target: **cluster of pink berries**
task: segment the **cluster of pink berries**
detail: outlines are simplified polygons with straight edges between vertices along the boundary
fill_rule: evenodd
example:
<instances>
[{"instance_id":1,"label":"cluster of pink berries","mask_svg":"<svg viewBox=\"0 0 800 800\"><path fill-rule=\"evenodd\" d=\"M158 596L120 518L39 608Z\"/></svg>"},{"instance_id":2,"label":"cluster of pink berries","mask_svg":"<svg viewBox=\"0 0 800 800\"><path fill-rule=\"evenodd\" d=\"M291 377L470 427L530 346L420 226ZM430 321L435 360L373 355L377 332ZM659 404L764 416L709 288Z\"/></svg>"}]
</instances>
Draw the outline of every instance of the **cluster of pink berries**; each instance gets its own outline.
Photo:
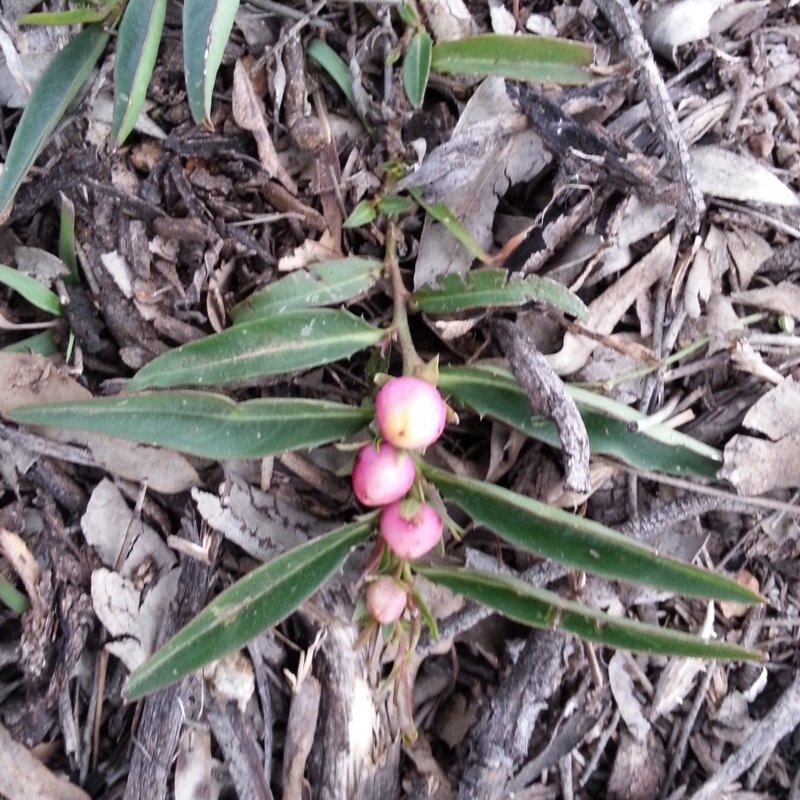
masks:
<instances>
[{"instance_id":1,"label":"cluster of pink berries","mask_svg":"<svg viewBox=\"0 0 800 800\"><path fill-rule=\"evenodd\" d=\"M434 443L442 434L446 419L446 406L437 389L425 380L413 377L391 378L377 393L375 420L382 439L379 445L369 444L362 448L355 459L352 475L353 490L360 502L371 507L383 507L379 524L381 535L387 546L401 559L417 559L433 549L442 537L444 521L429 504L411 498L405 499L416 479L416 466L408 450L421 450ZM392 578L384 576L370 583L366 597L367 608L373 618L382 624L396 621L402 614L406 604L406 593Z\"/></svg>"}]
</instances>

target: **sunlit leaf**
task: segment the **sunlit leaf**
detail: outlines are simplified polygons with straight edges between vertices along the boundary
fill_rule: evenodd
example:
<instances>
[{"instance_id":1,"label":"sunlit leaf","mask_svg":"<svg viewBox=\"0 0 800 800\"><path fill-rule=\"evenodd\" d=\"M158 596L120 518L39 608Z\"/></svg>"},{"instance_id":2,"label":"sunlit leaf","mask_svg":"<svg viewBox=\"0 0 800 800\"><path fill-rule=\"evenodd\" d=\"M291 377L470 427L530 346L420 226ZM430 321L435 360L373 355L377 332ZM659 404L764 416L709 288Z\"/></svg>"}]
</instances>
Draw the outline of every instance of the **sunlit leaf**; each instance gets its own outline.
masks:
<instances>
[{"instance_id":1,"label":"sunlit leaf","mask_svg":"<svg viewBox=\"0 0 800 800\"><path fill-rule=\"evenodd\" d=\"M281 621L302 603L340 568L353 548L365 540L372 530L375 521L371 518L341 528L289 551L251 572L221 594L145 663L131 674L122 692L128 700L136 699L177 681L225 654L242 646L263 631Z\"/></svg>"},{"instance_id":2,"label":"sunlit leaf","mask_svg":"<svg viewBox=\"0 0 800 800\"><path fill-rule=\"evenodd\" d=\"M473 269L463 277L455 274L440 276L437 287L425 286L412 294L410 301L415 309L432 314L447 314L473 308L510 307L523 305L533 301L544 302L580 319L586 318L587 309L581 300L563 285L554 280L534 275L523 277L515 275L509 276L508 271L500 268Z\"/></svg>"},{"instance_id":3,"label":"sunlit leaf","mask_svg":"<svg viewBox=\"0 0 800 800\"><path fill-rule=\"evenodd\" d=\"M17 292L26 300L37 308L47 313L58 316L63 313L63 308L59 297L33 277L4 265L0 265L0 283L7 286Z\"/></svg>"},{"instance_id":4,"label":"sunlit leaf","mask_svg":"<svg viewBox=\"0 0 800 800\"><path fill-rule=\"evenodd\" d=\"M486 526L507 542L534 554L550 558L572 568L614 579L644 584L680 595L687 595L755 604L760 602L760 597L732 580L659 555L652 550L596 522L545 504L496 485L462 477L423 464L423 473L439 490L444 498L459 505L477 524Z\"/></svg>"},{"instance_id":5,"label":"sunlit leaf","mask_svg":"<svg viewBox=\"0 0 800 800\"><path fill-rule=\"evenodd\" d=\"M176 391L21 407L8 411L8 417L19 423L93 431L150 444L155 444L214 460L259 458L300 447L312 447L347 438L370 423L372 411L328 401L293 398L264 398L237 403L222 395L203 392Z\"/></svg>"},{"instance_id":6,"label":"sunlit leaf","mask_svg":"<svg viewBox=\"0 0 800 800\"><path fill-rule=\"evenodd\" d=\"M713 659L763 661L764 657L762 653L719 641L708 641L691 634L646 624L631 619L612 616L596 609L563 599L555 593L532 586L515 577L489 574L466 569L421 566L417 565L416 570L430 580L496 611L511 619L537 628L561 629L587 640L636 652Z\"/></svg>"},{"instance_id":7,"label":"sunlit leaf","mask_svg":"<svg viewBox=\"0 0 800 800\"><path fill-rule=\"evenodd\" d=\"M421 29L414 34L404 54L403 69L403 83L406 95L414 108L420 108L423 101L431 66L431 56L432 40L427 31Z\"/></svg>"},{"instance_id":8,"label":"sunlit leaf","mask_svg":"<svg viewBox=\"0 0 800 800\"><path fill-rule=\"evenodd\" d=\"M15 194L27 173L70 104L88 78L105 48L110 34L100 26L89 26L79 33L53 58L37 84L21 117L8 151L3 172L0 176L0 223L8 217Z\"/></svg>"},{"instance_id":9,"label":"sunlit leaf","mask_svg":"<svg viewBox=\"0 0 800 800\"><path fill-rule=\"evenodd\" d=\"M234 326L222 332L184 345L161 355L141 369L128 384L129 390L186 385L201 386L215 385L296 371L334 362L376 344L384 338L386 333L348 312L321 308L298 310Z\"/></svg>"},{"instance_id":10,"label":"sunlit leaf","mask_svg":"<svg viewBox=\"0 0 800 800\"><path fill-rule=\"evenodd\" d=\"M239 0L183 0L183 41L184 65L188 100L193 119L211 126L210 113L213 88L222 57L231 32Z\"/></svg>"},{"instance_id":11,"label":"sunlit leaf","mask_svg":"<svg viewBox=\"0 0 800 800\"><path fill-rule=\"evenodd\" d=\"M167 0L129 0L120 25L117 40L114 75L114 104L110 137L113 148L118 148L125 140L134 127L142 108L155 64L164 23Z\"/></svg>"},{"instance_id":12,"label":"sunlit leaf","mask_svg":"<svg viewBox=\"0 0 800 800\"><path fill-rule=\"evenodd\" d=\"M433 71L477 75L497 75L514 80L566 84L583 84L589 81L591 74L588 68L593 60L593 49L591 45L554 38L526 35L483 34L458 40L440 42L433 46L431 67Z\"/></svg>"},{"instance_id":13,"label":"sunlit leaf","mask_svg":"<svg viewBox=\"0 0 800 800\"><path fill-rule=\"evenodd\" d=\"M379 279L383 268L383 262L373 259L354 257L344 259L315 263L304 269L294 271L251 296L231 310L231 317L235 325L296 309L346 303L369 291Z\"/></svg>"},{"instance_id":14,"label":"sunlit leaf","mask_svg":"<svg viewBox=\"0 0 800 800\"><path fill-rule=\"evenodd\" d=\"M714 478L721 465L721 454L708 446L674 430L658 425L649 425L640 432L632 431L628 424L647 419L644 415L624 405L568 384L567 392L577 404L588 433L591 453L613 456L636 468L676 475ZM560 448L560 440L554 424L543 416L533 415L527 395L510 373L493 368L457 367L442 367L440 371L438 387L463 404L472 408L482 416L487 415L520 430L535 439Z\"/></svg>"}]
</instances>

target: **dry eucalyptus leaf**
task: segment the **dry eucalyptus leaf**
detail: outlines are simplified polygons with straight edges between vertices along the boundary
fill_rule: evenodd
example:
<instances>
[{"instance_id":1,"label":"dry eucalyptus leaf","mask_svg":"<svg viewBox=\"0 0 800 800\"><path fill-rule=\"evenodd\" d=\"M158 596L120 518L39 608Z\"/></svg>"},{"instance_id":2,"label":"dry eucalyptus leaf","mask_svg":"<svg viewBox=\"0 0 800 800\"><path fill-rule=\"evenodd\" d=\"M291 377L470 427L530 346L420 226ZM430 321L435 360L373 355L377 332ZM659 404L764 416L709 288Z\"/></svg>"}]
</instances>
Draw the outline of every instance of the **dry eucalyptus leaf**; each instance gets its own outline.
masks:
<instances>
[{"instance_id":1,"label":"dry eucalyptus leaf","mask_svg":"<svg viewBox=\"0 0 800 800\"><path fill-rule=\"evenodd\" d=\"M743 435L734 436L725 447L723 458L723 467L718 474L720 478L730 481L740 494L760 494L780 488L800 488L800 386L791 377L786 379L758 401L748 412L743 421L744 426L770 438L766 439Z\"/></svg>"},{"instance_id":2,"label":"dry eucalyptus leaf","mask_svg":"<svg viewBox=\"0 0 800 800\"><path fill-rule=\"evenodd\" d=\"M716 145L694 147L690 150L695 174L700 190L705 194L715 197L744 202L778 205L793 207L800 205L799 198L772 172L756 160L728 151Z\"/></svg>"},{"instance_id":3,"label":"dry eucalyptus leaf","mask_svg":"<svg viewBox=\"0 0 800 800\"><path fill-rule=\"evenodd\" d=\"M744 289L748 288L752 279L763 263L773 255L773 248L763 237L750 228L741 229L737 228L727 232L727 247L738 274L740 286Z\"/></svg>"},{"instance_id":4,"label":"dry eucalyptus leaf","mask_svg":"<svg viewBox=\"0 0 800 800\"><path fill-rule=\"evenodd\" d=\"M551 159L538 136L529 128L525 116L515 107L506 93L504 79L493 77L483 81L466 105L449 141L432 151L425 159L419 169L399 182L398 189L421 187L427 202L444 202L485 251L491 247L493 221L499 199L514 184L530 179L541 172ZM440 224L427 216L423 230L414 276L414 286L435 285L439 276L449 274L465 275L474 259L468 249Z\"/></svg>"},{"instance_id":5,"label":"dry eucalyptus leaf","mask_svg":"<svg viewBox=\"0 0 800 800\"><path fill-rule=\"evenodd\" d=\"M421 0L420 4L423 10L425 18L436 41L442 41L459 40L479 33L478 25L471 15L463 0Z\"/></svg>"},{"instance_id":6,"label":"dry eucalyptus leaf","mask_svg":"<svg viewBox=\"0 0 800 800\"><path fill-rule=\"evenodd\" d=\"M609 335L627 310L634 304L638 296L646 291L672 268L671 248L669 236L664 236L654 248L635 265L628 270L589 306L589 313L584 327L595 333ZM598 344L595 340L582 336L566 333L561 351L544 357L551 367L558 375L568 375L582 368Z\"/></svg>"},{"instance_id":7,"label":"dry eucalyptus leaf","mask_svg":"<svg viewBox=\"0 0 800 800\"><path fill-rule=\"evenodd\" d=\"M193 488L192 495L200 514L209 526L243 549L248 554L261 561L270 560L280 553L297 546L320 534L325 527L319 519L296 508L283 501L273 492L265 493L234 478L224 492L224 498Z\"/></svg>"},{"instance_id":8,"label":"dry eucalyptus leaf","mask_svg":"<svg viewBox=\"0 0 800 800\"><path fill-rule=\"evenodd\" d=\"M221 788L212 777L211 736L207 725L195 720L192 725L184 728L179 741L175 760L174 793L175 800L217 800Z\"/></svg>"},{"instance_id":9,"label":"dry eucalyptus leaf","mask_svg":"<svg viewBox=\"0 0 800 800\"><path fill-rule=\"evenodd\" d=\"M708 233L702 248L696 253L694 260L687 274L684 290L684 303L688 314L691 319L698 319L701 314L701 302L707 302L714 294L718 294L721 290L721 279L728 269L727 253L724 235L720 228L712 225Z\"/></svg>"},{"instance_id":10,"label":"dry eucalyptus leaf","mask_svg":"<svg viewBox=\"0 0 800 800\"><path fill-rule=\"evenodd\" d=\"M608 675L610 687L620 714L632 736L641 743L645 741L650 730L651 726L643 713L641 704L635 694L633 681L625 667L628 657L618 650L612 657L608 665Z\"/></svg>"},{"instance_id":11,"label":"dry eucalyptus leaf","mask_svg":"<svg viewBox=\"0 0 800 800\"><path fill-rule=\"evenodd\" d=\"M753 306L760 309L789 315L796 319L800 319L800 286L788 281L784 281L776 286L767 286L760 288L730 293L732 302Z\"/></svg>"}]
</instances>

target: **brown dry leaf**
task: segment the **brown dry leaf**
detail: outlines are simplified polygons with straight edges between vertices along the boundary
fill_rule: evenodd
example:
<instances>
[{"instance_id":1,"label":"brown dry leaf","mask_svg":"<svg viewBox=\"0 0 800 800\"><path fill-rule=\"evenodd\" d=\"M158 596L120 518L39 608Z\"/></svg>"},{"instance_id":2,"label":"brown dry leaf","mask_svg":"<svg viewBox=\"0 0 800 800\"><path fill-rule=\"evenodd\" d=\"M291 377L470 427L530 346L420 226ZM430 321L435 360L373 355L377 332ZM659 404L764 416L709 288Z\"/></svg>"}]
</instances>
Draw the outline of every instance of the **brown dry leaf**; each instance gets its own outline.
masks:
<instances>
[{"instance_id":1,"label":"brown dry leaf","mask_svg":"<svg viewBox=\"0 0 800 800\"><path fill-rule=\"evenodd\" d=\"M787 281L783 281L777 285L743 291L733 292L730 296L733 302L746 304L761 309L789 315L796 319L800 319L800 286Z\"/></svg>"},{"instance_id":2,"label":"brown dry leaf","mask_svg":"<svg viewBox=\"0 0 800 800\"><path fill-rule=\"evenodd\" d=\"M237 59L235 66L232 94L232 113L236 124L244 130L251 132L255 138L261 164L269 176L277 178L293 194L297 193L297 186L284 168L273 145L266 123L263 101L257 96L247 71L241 59Z\"/></svg>"},{"instance_id":3,"label":"brown dry leaf","mask_svg":"<svg viewBox=\"0 0 800 800\"><path fill-rule=\"evenodd\" d=\"M763 263L773 255L773 248L765 239L750 228L742 229L736 228L727 232L727 247L738 274L740 286L744 289L748 288L752 279Z\"/></svg>"},{"instance_id":4,"label":"brown dry leaf","mask_svg":"<svg viewBox=\"0 0 800 800\"><path fill-rule=\"evenodd\" d=\"M137 483L146 482L155 491L170 494L179 493L201 483L198 474L185 457L176 452L157 448L101 434L46 426L32 428L39 434L54 441L74 444L88 448L99 466L111 473ZM18 407L36 404L88 400L93 396L73 379L63 374L48 360L35 354L0 352L0 386L4 387L0 395L0 414Z\"/></svg>"},{"instance_id":5,"label":"brown dry leaf","mask_svg":"<svg viewBox=\"0 0 800 800\"><path fill-rule=\"evenodd\" d=\"M181 734L176 755L174 783L174 800L217 800L221 788L212 778L211 736L207 725L195 720L190 727L186 727Z\"/></svg>"},{"instance_id":6,"label":"brown dry leaf","mask_svg":"<svg viewBox=\"0 0 800 800\"><path fill-rule=\"evenodd\" d=\"M499 200L511 186L530 179L541 172L552 159L539 138L528 126L525 116L512 103L505 90L505 81L494 76L483 81L466 105L449 141L432 151L425 159L419 169L399 182L398 189L422 188L426 202L443 202L484 249L488 250L492 244L492 225ZM427 216L423 230L414 275L414 286L435 285L439 276L450 274L465 275L474 260L471 252L440 224Z\"/></svg>"},{"instance_id":7,"label":"brown dry leaf","mask_svg":"<svg viewBox=\"0 0 800 800\"><path fill-rule=\"evenodd\" d=\"M631 734L638 742L644 743L652 727L644 715L641 704L635 694L633 681L626 669L627 656L618 650L612 657L608 665L608 675L611 691L621 716Z\"/></svg>"},{"instance_id":8,"label":"brown dry leaf","mask_svg":"<svg viewBox=\"0 0 800 800\"><path fill-rule=\"evenodd\" d=\"M767 436L767 440L745 435L735 435L724 449L723 466L718 477L729 480L740 494L760 494L780 488L795 488L800 486L800 385L790 376L763 397L752 407L743 420L743 426Z\"/></svg>"},{"instance_id":9,"label":"brown dry leaf","mask_svg":"<svg viewBox=\"0 0 800 800\"><path fill-rule=\"evenodd\" d=\"M646 291L672 268L670 236L664 236L651 251L617 280L589 306L589 314L584 324L587 329L595 333L610 335L623 315L635 302L638 296ZM583 367L598 344L596 340L566 332L562 349L556 353L545 357L552 369L559 375L568 375Z\"/></svg>"},{"instance_id":10,"label":"brown dry leaf","mask_svg":"<svg viewBox=\"0 0 800 800\"><path fill-rule=\"evenodd\" d=\"M721 229L712 225L701 248L696 254L692 264L688 271L684 288L684 301L687 313L691 319L698 319L701 314L701 302L707 303L711 297L721 291L721 279L728 270L729 266L725 244L725 237Z\"/></svg>"},{"instance_id":11,"label":"brown dry leaf","mask_svg":"<svg viewBox=\"0 0 800 800\"><path fill-rule=\"evenodd\" d=\"M310 264L335 259L341 257L341 249L330 233L326 230L317 242L307 237L304 242L290 253L279 260L277 269L281 272L292 271L306 267Z\"/></svg>"},{"instance_id":12,"label":"brown dry leaf","mask_svg":"<svg viewBox=\"0 0 800 800\"><path fill-rule=\"evenodd\" d=\"M421 4L425 18L436 41L459 40L479 33L478 25L471 15L463 0L421 0Z\"/></svg>"},{"instance_id":13,"label":"brown dry leaf","mask_svg":"<svg viewBox=\"0 0 800 800\"><path fill-rule=\"evenodd\" d=\"M752 608L750 606L732 601L720 601L719 607L722 614L726 619L730 619L734 617L742 617ZM753 574L746 570L742 570L732 577L740 585L756 593L760 592L760 585L758 580Z\"/></svg>"},{"instance_id":14,"label":"brown dry leaf","mask_svg":"<svg viewBox=\"0 0 800 800\"><path fill-rule=\"evenodd\" d=\"M681 0L680 2L663 4L647 17L643 25L643 32L654 51L675 63L676 49L682 45L702 40L709 37L711 33L711 17L721 8L731 2L731 0Z\"/></svg>"}]
</instances>

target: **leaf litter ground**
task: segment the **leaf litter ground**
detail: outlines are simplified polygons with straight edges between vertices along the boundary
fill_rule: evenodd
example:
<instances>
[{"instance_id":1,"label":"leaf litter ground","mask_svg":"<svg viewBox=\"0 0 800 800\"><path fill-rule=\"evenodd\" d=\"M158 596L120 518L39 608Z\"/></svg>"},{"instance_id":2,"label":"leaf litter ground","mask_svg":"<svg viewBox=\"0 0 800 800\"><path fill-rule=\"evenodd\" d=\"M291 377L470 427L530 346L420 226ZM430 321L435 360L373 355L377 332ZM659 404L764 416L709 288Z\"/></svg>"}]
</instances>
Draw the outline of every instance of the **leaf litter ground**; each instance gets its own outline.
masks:
<instances>
[{"instance_id":1,"label":"leaf litter ground","mask_svg":"<svg viewBox=\"0 0 800 800\"><path fill-rule=\"evenodd\" d=\"M544 437L523 437L503 415L463 416L430 459L468 477L485 478L616 528L677 558L724 569L768 600L761 609L699 602L573 572L499 544L480 527L449 549L467 565L513 574L570 600L758 648L770 657L765 667L617 653L550 631L530 633L421 580L420 589L439 622L439 641L423 636L407 685L419 738L404 744L397 735L395 698L372 699L384 671L379 654L355 649L351 587L364 564L357 563L283 624L198 676L139 705L121 703L121 681L165 637L198 614L209 598L277 553L332 529L358 511L340 471L349 457L331 448L219 464L95 434L3 427L2 552L8 573L34 601L27 615L2 611L3 694L0 756L8 797L358 797L703 798L800 797L796 490L800 484L797 354L798 153L796 11L781 4L677 3L694 24L683 24L661 3L637 8L681 126L646 102L652 79L625 30L625 4L457 6L427 0L420 8L437 42L479 32L533 30L593 43L603 76L588 89L554 89L432 75L421 110L411 110L386 56L401 32L385 7L327 5L270 16L243 5L223 62L209 133L191 124L175 56L164 46L149 93L152 128L109 156L96 90L42 154L41 169L23 186L0 240L0 262L21 266L21 246L56 253L60 195L74 203L82 285L60 284L83 364L80 379L29 354L2 353L2 409L100 396L157 356L217 332L285 272L347 256L382 259L382 224L343 229L346 214L381 187L380 164L397 158L421 164L400 183L427 204L443 203L499 267L574 288L587 310L578 323L514 302L515 318L555 372L674 425L719 453L722 483L644 472L621 452L591 448L591 493L565 492L561 458ZM422 309L441 276L467 276L477 251L420 211L404 218L400 258ZM235 402L296 395L357 407L369 388L367 360L354 359L289 377L277 373L225 392ZM420 352L454 365L502 355L492 311L413 317ZM356 112L299 47L320 34L357 76ZM350 308L371 321L384 322L392 312L380 282L361 272ZM42 320L14 294L3 293L4 345L22 339L25 324ZM63 353L67 334L57 325L51 341ZM371 103L371 136L361 122ZM687 162L697 182L683 180Z\"/></svg>"}]
</instances>

